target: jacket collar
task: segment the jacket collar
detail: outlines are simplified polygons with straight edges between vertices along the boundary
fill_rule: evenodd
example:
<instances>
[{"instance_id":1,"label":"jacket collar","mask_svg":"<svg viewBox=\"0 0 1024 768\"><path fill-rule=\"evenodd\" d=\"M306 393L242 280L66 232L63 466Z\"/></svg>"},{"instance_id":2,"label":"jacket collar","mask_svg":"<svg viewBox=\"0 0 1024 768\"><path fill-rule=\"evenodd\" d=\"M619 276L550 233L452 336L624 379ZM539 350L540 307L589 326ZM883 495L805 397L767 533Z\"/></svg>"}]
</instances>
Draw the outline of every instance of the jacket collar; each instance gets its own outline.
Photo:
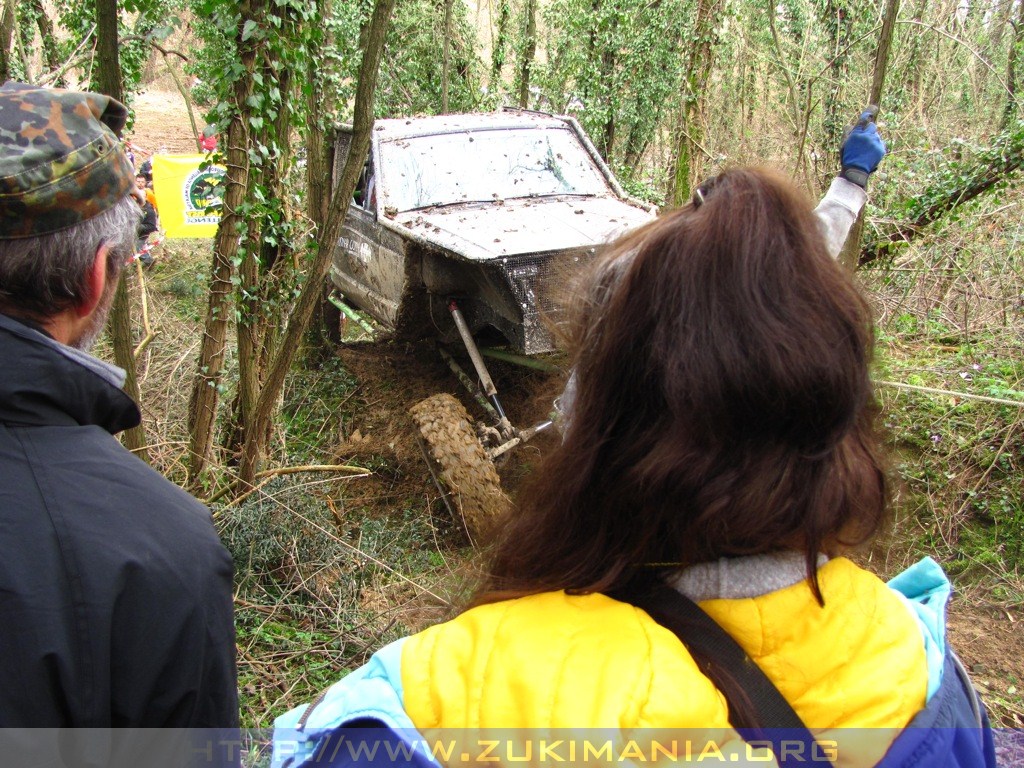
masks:
<instances>
[{"instance_id":1,"label":"jacket collar","mask_svg":"<svg viewBox=\"0 0 1024 768\"><path fill-rule=\"evenodd\" d=\"M136 425L140 422L140 414L134 402L120 389L124 380L124 371L81 351L59 343L44 333L13 318L0 314L0 399L0 422L22 426L65 425L98 425L113 434Z\"/></svg>"}]
</instances>

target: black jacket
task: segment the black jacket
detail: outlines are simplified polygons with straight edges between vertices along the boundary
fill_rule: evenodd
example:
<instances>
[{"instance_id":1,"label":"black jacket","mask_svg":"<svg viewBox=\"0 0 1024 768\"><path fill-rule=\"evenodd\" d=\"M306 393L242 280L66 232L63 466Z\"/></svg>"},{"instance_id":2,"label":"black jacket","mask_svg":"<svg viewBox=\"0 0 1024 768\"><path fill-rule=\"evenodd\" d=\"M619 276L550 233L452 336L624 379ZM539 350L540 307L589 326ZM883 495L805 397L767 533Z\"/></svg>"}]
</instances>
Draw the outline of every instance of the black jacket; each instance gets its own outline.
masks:
<instances>
[{"instance_id":1,"label":"black jacket","mask_svg":"<svg viewBox=\"0 0 1024 768\"><path fill-rule=\"evenodd\" d=\"M234 727L238 725L231 559L218 540L207 508L124 449L112 434L139 423L139 409L117 386L115 369L0 314L0 727Z\"/></svg>"},{"instance_id":2,"label":"black jacket","mask_svg":"<svg viewBox=\"0 0 1024 768\"><path fill-rule=\"evenodd\" d=\"M137 232L137 239L143 239L148 238L148 236L159 229L158 217L156 209L151 203L147 202L142 206L142 218L140 221Z\"/></svg>"}]
</instances>

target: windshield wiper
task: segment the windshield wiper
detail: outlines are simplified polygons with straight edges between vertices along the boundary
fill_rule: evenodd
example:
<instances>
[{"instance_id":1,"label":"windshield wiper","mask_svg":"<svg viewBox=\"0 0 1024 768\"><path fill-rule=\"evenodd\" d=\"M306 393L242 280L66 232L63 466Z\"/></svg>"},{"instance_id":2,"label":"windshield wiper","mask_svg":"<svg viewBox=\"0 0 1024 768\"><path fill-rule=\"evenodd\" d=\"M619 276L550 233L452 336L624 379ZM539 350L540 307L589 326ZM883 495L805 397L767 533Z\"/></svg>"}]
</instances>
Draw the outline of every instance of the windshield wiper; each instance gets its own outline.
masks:
<instances>
[{"instance_id":1,"label":"windshield wiper","mask_svg":"<svg viewBox=\"0 0 1024 768\"><path fill-rule=\"evenodd\" d=\"M493 198L482 200L467 200L444 203L434 203L413 208L408 209L404 212L413 211L431 211L458 206L488 204L495 204L502 198Z\"/></svg>"}]
</instances>

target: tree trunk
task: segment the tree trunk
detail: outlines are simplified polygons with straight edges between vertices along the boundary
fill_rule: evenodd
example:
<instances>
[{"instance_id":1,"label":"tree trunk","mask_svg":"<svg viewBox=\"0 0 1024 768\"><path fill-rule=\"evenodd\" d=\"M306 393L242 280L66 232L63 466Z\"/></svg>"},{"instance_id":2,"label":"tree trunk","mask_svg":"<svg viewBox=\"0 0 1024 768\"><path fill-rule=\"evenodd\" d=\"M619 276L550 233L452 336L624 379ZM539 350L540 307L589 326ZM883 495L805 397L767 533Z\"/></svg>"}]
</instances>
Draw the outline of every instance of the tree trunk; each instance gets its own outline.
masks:
<instances>
[{"instance_id":1,"label":"tree trunk","mask_svg":"<svg viewBox=\"0 0 1024 768\"><path fill-rule=\"evenodd\" d=\"M13 50L14 30L16 25L15 0L3 0L2 7L0 11L0 85L10 79L10 63L13 57Z\"/></svg>"},{"instance_id":2,"label":"tree trunk","mask_svg":"<svg viewBox=\"0 0 1024 768\"><path fill-rule=\"evenodd\" d=\"M922 68L920 64L922 43L924 38L922 34L913 34L910 40L910 52L907 59L907 71L910 75L909 80L909 93L916 102L920 93L921 87ZM921 24L928 0L920 0L914 10L913 21Z\"/></svg>"},{"instance_id":3,"label":"tree trunk","mask_svg":"<svg viewBox=\"0 0 1024 768\"><path fill-rule=\"evenodd\" d=\"M219 386L225 357L227 332L231 307L233 264L238 248L239 237L244 234L245 223L237 211L245 198L249 180L247 125L238 117L245 112L247 99L251 95L252 77L256 61L255 40L242 41L244 23L259 15L251 2L243 2L239 7L240 16L236 41L236 49L245 72L235 83L233 96L235 115L228 127L225 150L227 169L222 213L214 243L209 300L196 376L190 400L188 419L190 439L189 474L192 487L199 487L213 445L215 420L219 399Z\"/></svg>"},{"instance_id":4,"label":"tree trunk","mask_svg":"<svg viewBox=\"0 0 1024 768\"><path fill-rule=\"evenodd\" d=\"M687 64L683 74L680 99L674 132L675 144L672 161L669 168L666 200L670 206L679 206L686 202L690 196L694 152L698 149L702 136L700 117L703 110L703 97L711 70L717 38L715 32L718 15L725 0L698 0L697 10Z\"/></svg>"},{"instance_id":5,"label":"tree trunk","mask_svg":"<svg viewBox=\"0 0 1024 768\"><path fill-rule=\"evenodd\" d=\"M502 71L505 61L506 51L508 43L508 30L512 16L510 0L500 0L496 33L492 53L492 67L490 81L490 89L498 94L502 88Z\"/></svg>"},{"instance_id":6,"label":"tree trunk","mask_svg":"<svg viewBox=\"0 0 1024 768\"><path fill-rule=\"evenodd\" d=\"M875 58L873 77L868 103L880 106L884 89L884 84L889 61L892 40L901 0L887 0ZM853 271L859 264L864 217L864 211L862 210L850 232L839 257L841 262Z\"/></svg>"},{"instance_id":7,"label":"tree trunk","mask_svg":"<svg viewBox=\"0 0 1024 768\"><path fill-rule=\"evenodd\" d=\"M988 54L986 58L990 61L997 58L1002 44L1006 28L1010 23L1014 0L994 0L991 4L990 32L988 43Z\"/></svg>"},{"instance_id":8,"label":"tree trunk","mask_svg":"<svg viewBox=\"0 0 1024 768\"><path fill-rule=\"evenodd\" d=\"M101 92L123 102L124 98L120 66L118 55L119 40L118 35L118 7L117 0L95 0L96 16L97 43L96 47L97 55L96 85Z\"/></svg>"},{"instance_id":9,"label":"tree trunk","mask_svg":"<svg viewBox=\"0 0 1024 768\"><path fill-rule=\"evenodd\" d=\"M519 88L518 101L519 107L525 109L529 108L529 92L533 62L536 52L537 25L536 24L537 0L526 0L525 13L525 33L519 62L518 73Z\"/></svg>"},{"instance_id":10,"label":"tree trunk","mask_svg":"<svg viewBox=\"0 0 1024 768\"><path fill-rule=\"evenodd\" d=\"M444 0L442 68L442 100L441 113L446 115L449 111L449 85L451 54L452 16L454 0Z\"/></svg>"},{"instance_id":11,"label":"tree trunk","mask_svg":"<svg viewBox=\"0 0 1024 768\"><path fill-rule=\"evenodd\" d=\"M96 0L97 54L96 87L98 91L123 102L124 96L118 52L118 11L117 0ZM124 391L137 403L141 402L134 356L134 348L129 295L127 287L127 270L123 270L110 310L109 329L116 363L127 372ZM124 432L125 445L145 461L149 461L144 430L141 424Z\"/></svg>"},{"instance_id":12,"label":"tree trunk","mask_svg":"<svg viewBox=\"0 0 1024 768\"><path fill-rule=\"evenodd\" d=\"M333 176L333 149L328 142L334 137L325 135L326 115L332 113L332 105L325 103L324 75L318 68L312 74L311 86L307 92L308 130L306 136L306 152L307 214L314 227L314 235L322 230L326 222ZM329 283L325 287L311 323L311 333L307 334L307 341L324 349L340 341L339 310L328 301L332 288ZM325 18L330 9L329 0L318 0L317 18ZM325 37L323 48L330 47L332 40ZM312 57L315 61L319 57L320 51L312 51Z\"/></svg>"},{"instance_id":13,"label":"tree trunk","mask_svg":"<svg viewBox=\"0 0 1024 768\"><path fill-rule=\"evenodd\" d=\"M30 0L36 17L41 42L44 62L49 72L56 72L61 65L54 35L53 25L43 5L42 0ZM60 86L62 78L54 85Z\"/></svg>"},{"instance_id":14,"label":"tree trunk","mask_svg":"<svg viewBox=\"0 0 1024 768\"><path fill-rule=\"evenodd\" d=\"M27 83L36 83L36 75L33 68L32 51L35 32L30 23L25 23L21 13L16 12L16 20L12 48L16 48L16 55L20 61L23 74L22 80ZM15 53L12 49L12 60ZM94 85L92 90L98 90Z\"/></svg>"},{"instance_id":15,"label":"tree trunk","mask_svg":"<svg viewBox=\"0 0 1024 768\"><path fill-rule=\"evenodd\" d=\"M849 9L845 0L828 0L825 7L826 15L824 22L829 34L830 52L833 57L829 66L831 84L825 96L824 109L824 133L827 146L832 147L839 145L845 123L843 88L848 79L849 63L850 58L849 45L852 25Z\"/></svg>"},{"instance_id":16,"label":"tree trunk","mask_svg":"<svg viewBox=\"0 0 1024 768\"><path fill-rule=\"evenodd\" d=\"M1020 101L1016 92L1021 58L1024 51L1024 0L1020 1L1016 22L1013 25L1013 33L1008 54L1007 67L1007 93L1001 125L1001 130L1006 130L1014 120L1019 119Z\"/></svg>"},{"instance_id":17,"label":"tree trunk","mask_svg":"<svg viewBox=\"0 0 1024 768\"><path fill-rule=\"evenodd\" d=\"M256 226L252 225L245 241L245 252L241 262L239 289L236 294L238 313L237 333L239 371L238 408L232 419L232 439L228 446L233 452L244 444L246 429L253 421L253 414L270 355L276 345L278 325L286 311L280 304L282 293L276 290L282 278L281 245L280 234L272 239L265 237L275 224L267 217ZM263 69L264 82L277 81L281 102L276 121L266 123L263 133L254 143L266 146L276 144L278 151L272 153L273 161L264 163L258 170L251 171L250 188L261 186L267 200L283 200L286 196L283 183L283 166L290 161L291 72L275 62L269 62ZM243 121L248 122L250 114L244 114ZM288 216L287 210L281 216Z\"/></svg>"},{"instance_id":18,"label":"tree trunk","mask_svg":"<svg viewBox=\"0 0 1024 768\"><path fill-rule=\"evenodd\" d=\"M396 0L376 0L373 14L368 30L355 96L353 140L340 182L333 193L326 225L318 234L316 256L308 271L300 296L290 317L286 331L259 396L253 422L249 426L241 459L240 478L243 489L252 485L266 449L270 426L273 422L285 381L322 291L330 264L330 258L370 145L374 99L381 56L387 31Z\"/></svg>"}]
</instances>

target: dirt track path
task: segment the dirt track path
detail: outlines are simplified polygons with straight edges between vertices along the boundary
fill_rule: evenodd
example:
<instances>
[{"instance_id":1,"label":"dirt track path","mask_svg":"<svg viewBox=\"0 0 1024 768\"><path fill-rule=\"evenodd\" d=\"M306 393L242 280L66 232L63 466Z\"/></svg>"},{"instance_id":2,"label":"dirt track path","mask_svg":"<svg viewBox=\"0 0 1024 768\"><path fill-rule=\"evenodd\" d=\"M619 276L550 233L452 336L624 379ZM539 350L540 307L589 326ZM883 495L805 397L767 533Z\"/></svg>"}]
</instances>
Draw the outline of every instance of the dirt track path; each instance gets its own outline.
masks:
<instances>
[{"instance_id":1,"label":"dirt track path","mask_svg":"<svg viewBox=\"0 0 1024 768\"><path fill-rule=\"evenodd\" d=\"M126 136L133 144L150 153L193 153L197 151L186 104L180 93L171 85L170 90L158 81L135 97L132 104L135 120L133 128ZM195 118L201 131L204 123L201 107L194 107Z\"/></svg>"}]
</instances>

